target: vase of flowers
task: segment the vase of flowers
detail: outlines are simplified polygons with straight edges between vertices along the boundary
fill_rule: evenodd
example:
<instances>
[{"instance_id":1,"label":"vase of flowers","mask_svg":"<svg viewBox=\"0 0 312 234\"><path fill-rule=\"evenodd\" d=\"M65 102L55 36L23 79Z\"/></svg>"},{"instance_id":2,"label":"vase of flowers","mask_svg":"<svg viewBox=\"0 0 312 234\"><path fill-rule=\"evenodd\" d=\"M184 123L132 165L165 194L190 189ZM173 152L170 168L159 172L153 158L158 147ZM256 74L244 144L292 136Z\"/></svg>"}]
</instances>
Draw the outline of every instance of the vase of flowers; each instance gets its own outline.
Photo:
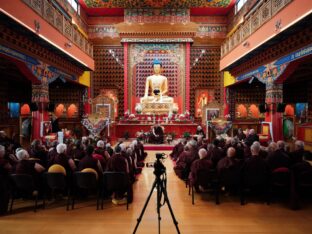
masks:
<instances>
[{"instance_id":1,"label":"vase of flowers","mask_svg":"<svg viewBox=\"0 0 312 234\"><path fill-rule=\"evenodd\" d=\"M141 104L137 104L136 103L135 110L137 114L141 114L142 112L142 105Z\"/></svg>"}]
</instances>

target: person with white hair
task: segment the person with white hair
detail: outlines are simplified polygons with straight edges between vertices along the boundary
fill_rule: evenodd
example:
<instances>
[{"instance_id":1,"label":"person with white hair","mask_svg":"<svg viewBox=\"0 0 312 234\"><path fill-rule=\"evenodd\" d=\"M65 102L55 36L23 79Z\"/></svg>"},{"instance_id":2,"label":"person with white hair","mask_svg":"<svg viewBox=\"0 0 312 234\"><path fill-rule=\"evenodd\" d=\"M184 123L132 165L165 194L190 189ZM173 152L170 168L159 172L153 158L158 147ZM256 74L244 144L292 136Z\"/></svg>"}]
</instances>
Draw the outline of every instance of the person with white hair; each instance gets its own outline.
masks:
<instances>
[{"instance_id":1,"label":"person with white hair","mask_svg":"<svg viewBox=\"0 0 312 234\"><path fill-rule=\"evenodd\" d=\"M169 154L173 161L176 161L181 153L183 152L184 148L183 139L179 139L181 140L178 140L178 144L175 145L171 153Z\"/></svg>"},{"instance_id":2,"label":"person with white hair","mask_svg":"<svg viewBox=\"0 0 312 234\"><path fill-rule=\"evenodd\" d=\"M203 129L200 125L197 126L196 135L198 136L202 136L202 138L206 138L206 135Z\"/></svg>"},{"instance_id":3,"label":"person with white hair","mask_svg":"<svg viewBox=\"0 0 312 234\"><path fill-rule=\"evenodd\" d=\"M295 146L294 150L290 155L291 164L294 165L294 164L302 162L303 158L303 154L304 155L306 151L304 149L304 142L299 140L296 140L295 142Z\"/></svg>"},{"instance_id":4,"label":"person with white hair","mask_svg":"<svg viewBox=\"0 0 312 234\"><path fill-rule=\"evenodd\" d=\"M130 185L130 191L128 195L129 197L128 196L128 200L131 204L133 197L132 187L130 179L128 162L127 159L122 156L122 150L124 149L126 150L122 143L121 143L115 147L115 153L109 159L107 163L107 171L118 172L123 172L128 176ZM125 191L115 191L114 196L113 203L115 204L119 204L118 200L123 200Z\"/></svg>"},{"instance_id":5,"label":"person with white hair","mask_svg":"<svg viewBox=\"0 0 312 234\"><path fill-rule=\"evenodd\" d=\"M261 148L260 144L258 142L254 142L251 146L250 148L251 152L251 157L247 159L243 165L241 172L242 178L242 183L241 185L254 191L258 193L262 193L264 196L265 189L268 181L268 177L269 171L268 165L264 159L262 158L260 154Z\"/></svg>"},{"instance_id":6,"label":"person with white hair","mask_svg":"<svg viewBox=\"0 0 312 234\"><path fill-rule=\"evenodd\" d=\"M237 163L235 159L236 151L234 147L229 147L227 151L227 153L226 157L225 157L218 162L217 169L219 172L225 169L231 168L232 167L236 165Z\"/></svg>"},{"instance_id":7,"label":"person with white hair","mask_svg":"<svg viewBox=\"0 0 312 234\"><path fill-rule=\"evenodd\" d=\"M42 173L45 169L45 168L35 161L31 160L29 160L29 155L27 151L23 149L22 149L17 152L16 156L19 161L17 165L16 166L15 173L18 174L26 174L31 175L34 177L35 177L39 174L37 173Z\"/></svg>"},{"instance_id":8,"label":"person with white hair","mask_svg":"<svg viewBox=\"0 0 312 234\"><path fill-rule=\"evenodd\" d=\"M259 141L259 137L256 133L254 129L250 129L247 137L245 138L244 142L247 146L251 146L255 141Z\"/></svg>"},{"instance_id":9,"label":"person with white hair","mask_svg":"<svg viewBox=\"0 0 312 234\"><path fill-rule=\"evenodd\" d=\"M175 165L174 170L178 177L182 179L186 179L188 177L190 170L191 165L194 160L195 160L197 155L194 152L192 144L189 142L185 145L184 150L180 155L176 162L176 167Z\"/></svg>"},{"instance_id":10,"label":"person with white hair","mask_svg":"<svg viewBox=\"0 0 312 234\"><path fill-rule=\"evenodd\" d=\"M278 168L284 167L285 168L289 168L290 166L290 160L289 156L286 152L285 147L286 149L286 145L285 142L280 140L280 141L277 142L277 150L274 151L274 153L267 157L267 161L269 168L273 171Z\"/></svg>"},{"instance_id":11,"label":"person with white hair","mask_svg":"<svg viewBox=\"0 0 312 234\"><path fill-rule=\"evenodd\" d=\"M57 145L56 149L57 151L57 156L56 154L54 158L51 158L49 165L50 166L54 164L58 164L64 167L67 173L70 174L76 170L76 166L74 160L66 155L67 148L66 144L61 143Z\"/></svg>"},{"instance_id":12,"label":"person with white hair","mask_svg":"<svg viewBox=\"0 0 312 234\"><path fill-rule=\"evenodd\" d=\"M199 159L195 160L191 165L191 167L189 177L191 184L194 185L196 191L199 191L199 187L197 179L198 179L197 176L199 172L199 171L203 171L205 170L207 171L211 169L212 167L212 163L211 161L207 159L207 153L206 149L200 149L198 153L199 157Z\"/></svg>"}]
</instances>

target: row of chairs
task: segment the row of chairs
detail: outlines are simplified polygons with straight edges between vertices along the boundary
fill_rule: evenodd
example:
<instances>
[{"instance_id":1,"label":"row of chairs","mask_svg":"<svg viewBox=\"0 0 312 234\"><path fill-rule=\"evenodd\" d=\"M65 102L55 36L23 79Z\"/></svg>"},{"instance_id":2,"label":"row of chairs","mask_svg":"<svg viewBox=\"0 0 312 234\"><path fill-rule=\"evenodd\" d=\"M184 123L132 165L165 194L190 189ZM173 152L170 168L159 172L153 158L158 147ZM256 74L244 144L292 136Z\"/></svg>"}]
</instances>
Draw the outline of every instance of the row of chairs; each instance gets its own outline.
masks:
<instances>
[{"instance_id":1,"label":"row of chairs","mask_svg":"<svg viewBox=\"0 0 312 234\"><path fill-rule=\"evenodd\" d=\"M230 170L223 174L218 174L215 169L203 170L198 171L196 185L210 190L214 192L216 205L220 204L220 196L221 188L224 187L236 188L239 193L241 205L244 205L246 201L246 196L248 191L255 190L263 195L268 205L270 204L274 193L280 191L290 197L290 204L292 208L296 206L295 203L298 203L302 191L312 190L312 171L302 172L299 177L295 179L291 171L287 168L278 168L268 175L264 175L263 177L256 178L248 177L248 175L243 175L234 170ZM189 189L188 193L192 196L192 203L194 206L195 200L195 185L188 179L187 181Z\"/></svg>"},{"instance_id":2,"label":"row of chairs","mask_svg":"<svg viewBox=\"0 0 312 234\"><path fill-rule=\"evenodd\" d=\"M101 199L101 209L103 209L103 202L106 194L110 192L126 191L127 201L127 211L128 207L130 184L127 175L122 172L103 172L102 184L98 182L97 174L93 172L75 172L73 178L74 178L73 185L69 187L68 178L63 173L57 172L49 172L45 173L46 187L43 196L43 208L45 208L45 204L48 191L51 191L53 197L57 191L61 191L67 193L67 201L66 210L68 211L70 207L74 209L75 202L79 196L79 192L82 190L91 191L96 191L97 195L97 210L99 209L100 201ZM38 189L36 187L32 176L27 174L12 174L11 176L13 183L11 194L11 198L10 211L12 212L14 200L18 194L21 195L34 198L34 212L37 212L39 193Z\"/></svg>"}]
</instances>

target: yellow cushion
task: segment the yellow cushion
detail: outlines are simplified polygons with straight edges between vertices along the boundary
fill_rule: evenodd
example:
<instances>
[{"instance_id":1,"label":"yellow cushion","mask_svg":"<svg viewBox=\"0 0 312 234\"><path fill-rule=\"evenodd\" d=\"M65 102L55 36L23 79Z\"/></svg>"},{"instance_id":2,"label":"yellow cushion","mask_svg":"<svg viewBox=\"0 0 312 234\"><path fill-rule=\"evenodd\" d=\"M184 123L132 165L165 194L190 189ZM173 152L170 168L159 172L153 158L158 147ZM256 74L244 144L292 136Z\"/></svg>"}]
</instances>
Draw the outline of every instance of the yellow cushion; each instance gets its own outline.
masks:
<instances>
[{"instance_id":1,"label":"yellow cushion","mask_svg":"<svg viewBox=\"0 0 312 234\"><path fill-rule=\"evenodd\" d=\"M91 172L95 174L96 175L96 179L98 179L98 173L92 168L86 168L81 171L82 172Z\"/></svg>"},{"instance_id":2,"label":"yellow cushion","mask_svg":"<svg viewBox=\"0 0 312 234\"><path fill-rule=\"evenodd\" d=\"M53 164L53 165L49 167L48 172L57 173L63 173L66 177L66 171L64 167L58 164Z\"/></svg>"}]
</instances>

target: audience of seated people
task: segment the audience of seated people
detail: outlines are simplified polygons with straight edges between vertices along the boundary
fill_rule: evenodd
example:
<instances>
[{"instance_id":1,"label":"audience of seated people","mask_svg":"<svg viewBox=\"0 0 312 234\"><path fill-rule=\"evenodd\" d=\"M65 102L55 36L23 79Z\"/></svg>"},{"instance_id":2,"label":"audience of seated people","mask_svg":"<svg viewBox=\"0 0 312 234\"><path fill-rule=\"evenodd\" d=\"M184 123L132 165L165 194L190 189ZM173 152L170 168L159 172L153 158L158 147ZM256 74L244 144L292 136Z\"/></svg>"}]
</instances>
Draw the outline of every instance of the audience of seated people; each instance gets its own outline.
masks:
<instances>
[{"instance_id":1,"label":"audience of seated people","mask_svg":"<svg viewBox=\"0 0 312 234\"><path fill-rule=\"evenodd\" d=\"M231 180L232 184L236 189L244 183L251 189L256 189L252 187L253 183L260 190L267 186L270 174L276 170L289 170L294 173L295 177L294 184L301 173L305 171L312 171L312 166L304 160L312 154L304 149L304 142L297 140L294 144L294 152L288 152L285 141L272 142L266 147L260 145L257 135L253 129L250 129L247 138L242 137L241 140L237 137L228 137L225 141L218 137L213 140L213 144L206 144L206 148L198 147L197 142L192 139L184 144L180 140L170 153L171 157L176 163L174 169L177 176L184 180L189 179L196 184L196 172L200 166L217 170L220 182L225 177ZM201 149L205 149L206 153L202 153ZM185 149L181 152L183 145ZM204 154L208 156L203 157ZM204 162L203 160L209 161Z\"/></svg>"},{"instance_id":2,"label":"audience of seated people","mask_svg":"<svg viewBox=\"0 0 312 234\"><path fill-rule=\"evenodd\" d=\"M35 184L42 189L43 182L44 183L42 174L49 169L50 165L57 164L61 165L65 168L67 177L71 177L75 171L82 170L87 167L96 170L99 175L106 171L125 172L131 184L135 181L135 175L140 172L139 167L143 167L146 154L143 144L139 141L135 140L128 146L121 142L114 149L104 140L100 140L94 144L90 138L84 137L80 140L74 142L68 141L69 151L66 144L54 142L46 147L42 144L40 140L35 140L28 151L22 148L17 148L18 145L10 141L3 132L0 132L0 188L5 188L0 190L0 213L6 212L7 208L8 196L10 187L9 178L9 174L15 173L20 174L28 174L33 176ZM184 139L180 140L173 150L171 154L172 159L176 162L174 169L175 173L183 180L189 179L196 185L196 172L204 168L215 169L221 175L225 172L233 171L233 168L244 176L260 181L264 181L267 175L279 168L287 168L294 172L295 178L300 178L300 174L304 171L312 171L312 166L303 160L312 153L304 150L304 143L301 141L295 141L295 148L293 152L287 152L285 141L272 142L266 147L262 147L258 141L255 132L251 129L248 134L247 138L241 137L229 138L225 141L224 139L218 137L213 140L213 144L208 144L207 140L197 136L195 139L186 140ZM114 193L114 198L118 200L123 198L124 192ZM132 199L132 191L130 197L130 202Z\"/></svg>"},{"instance_id":3,"label":"audience of seated people","mask_svg":"<svg viewBox=\"0 0 312 234\"><path fill-rule=\"evenodd\" d=\"M136 174L142 171L138 168L142 165L147 154L144 150L143 144L139 141L135 140L128 146L120 142L114 150L106 140L99 140L95 142L91 139L87 137L75 141L67 140L65 144L55 141L50 143L46 146L39 140L34 140L31 145L30 149L26 150L22 148L16 148L19 144L13 144L3 131L0 135L0 214L7 213L10 190L10 174L27 174L32 176L35 184L41 194L45 187L45 178L43 175L52 165L57 164L62 166L66 171L66 178L67 183L74 183L72 177L76 171L81 171L87 168L92 168L97 172L98 178L102 178L103 173L107 171L124 172L128 177L130 184L134 183ZM124 192L114 194L115 201L123 198ZM130 188L128 196L128 201L132 202L132 190ZM114 204L123 204L118 202Z\"/></svg>"}]
</instances>

